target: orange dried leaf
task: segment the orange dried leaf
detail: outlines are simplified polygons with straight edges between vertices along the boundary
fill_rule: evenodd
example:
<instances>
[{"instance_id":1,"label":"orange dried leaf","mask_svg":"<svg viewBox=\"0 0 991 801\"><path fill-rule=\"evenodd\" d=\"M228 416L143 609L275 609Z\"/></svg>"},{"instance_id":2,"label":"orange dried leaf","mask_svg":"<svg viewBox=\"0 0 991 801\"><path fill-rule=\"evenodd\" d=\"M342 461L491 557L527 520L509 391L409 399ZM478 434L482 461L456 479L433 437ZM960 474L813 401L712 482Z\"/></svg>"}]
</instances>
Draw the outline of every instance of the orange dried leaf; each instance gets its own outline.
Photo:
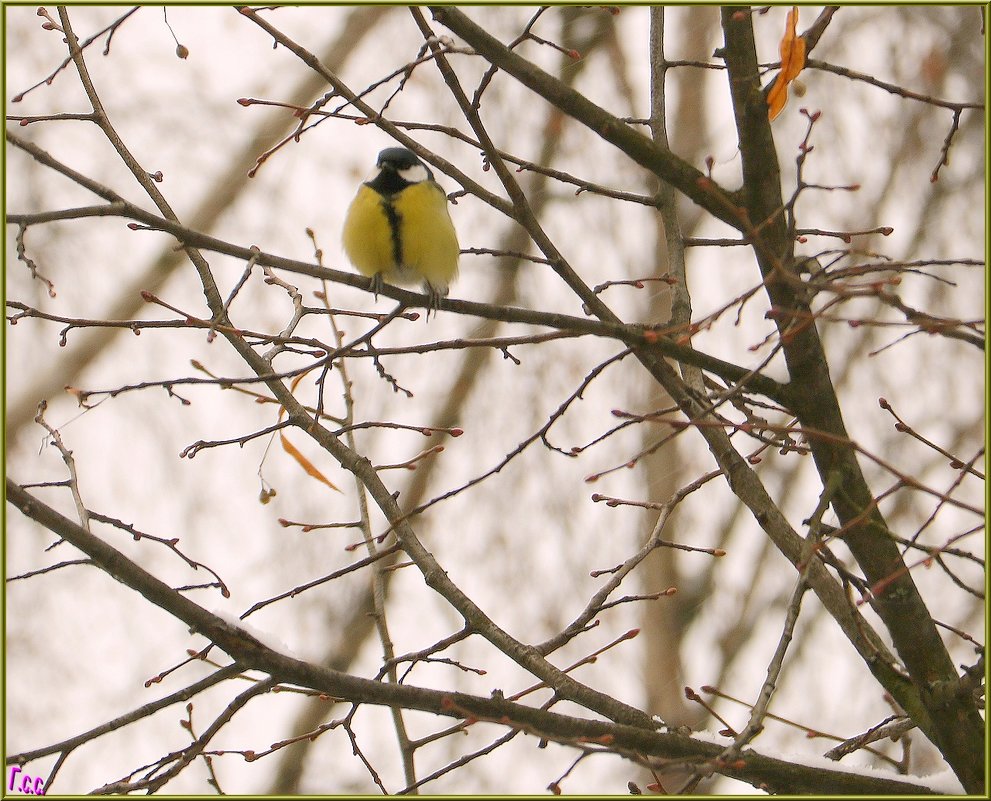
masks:
<instances>
[{"instance_id":1,"label":"orange dried leaf","mask_svg":"<svg viewBox=\"0 0 991 801\"><path fill-rule=\"evenodd\" d=\"M785 31L779 47L781 59L781 69L772 87L767 96L767 102L769 109L769 119L774 120L784 108L788 98L788 86L800 73L805 66L806 44L804 38L797 35L797 25L799 12L797 6L793 6L792 10L787 14Z\"/></svg>"},{"instance_id":2,"label":"orange dried leaf","mask_svg":"<svg viewBox=\"0 0 991 801\"><path fill-rule=\"evenodd\" d=\"M797 35L797 25L799 12L797 6L793 6L792 10L788 13L786 21L786 30L780 45L781 65L781 71L787 81L793 81L805 66L805 40Z\"/></svg>"},{"instance_id":3,"label":"orange dried leaf","mask_svg":"<svg viewBox=\"0 0 991 801\"><path fill-rule=\"evenodd\" d=\"M324 476L286 437L281 431L279 435L283 450L292 457L308 475L324 484L335 491L341 492L341 490Z\"/></svg>"},{"instance_id":4,"label":"orange dried leaf","mask_svg":"<svg viewBox=\"0 0 991 801\"><path fill-rule=\"evenodd\" d=\"M773 121L780 113L783 109L787 101L787 83L783 81L779 75L767 96L767 101L769 109L768 114L769 120Z\"/></svg>"}]
</instances>

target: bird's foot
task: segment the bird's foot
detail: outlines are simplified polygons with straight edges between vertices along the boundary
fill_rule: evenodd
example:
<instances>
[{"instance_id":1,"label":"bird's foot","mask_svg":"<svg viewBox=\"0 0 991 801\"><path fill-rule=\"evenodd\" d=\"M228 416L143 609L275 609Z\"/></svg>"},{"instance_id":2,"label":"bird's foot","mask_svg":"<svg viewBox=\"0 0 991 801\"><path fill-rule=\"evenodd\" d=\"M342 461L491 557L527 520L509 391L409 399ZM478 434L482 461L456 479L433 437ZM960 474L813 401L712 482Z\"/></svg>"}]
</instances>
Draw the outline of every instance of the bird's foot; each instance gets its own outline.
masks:
<instances>
[{"instance_id":1,"label":"bird's foot","mask_svg":"<svg viewBox=\"0 0 991 801\"><path fill-rule=\"evenodd\" d=\"M435 317L440 308L441 303L447 295L449 291L447 287L440 289L430 284L425 282L423 288L428 297L428 303L425 317L428 322L432 311Z\"/></svg>"},{"instance_id":2,"label":"bird's foot","mask_svg":"<svg viewBox=\"0 0 991 801\"><path fill-rule=\"evenodd\" d=\"M382 273L376 273L370 280L370 288L374 295L375 300L378 301L378 296L383 289L384 285L384 281Z\"/></svg>"}]
</instances>

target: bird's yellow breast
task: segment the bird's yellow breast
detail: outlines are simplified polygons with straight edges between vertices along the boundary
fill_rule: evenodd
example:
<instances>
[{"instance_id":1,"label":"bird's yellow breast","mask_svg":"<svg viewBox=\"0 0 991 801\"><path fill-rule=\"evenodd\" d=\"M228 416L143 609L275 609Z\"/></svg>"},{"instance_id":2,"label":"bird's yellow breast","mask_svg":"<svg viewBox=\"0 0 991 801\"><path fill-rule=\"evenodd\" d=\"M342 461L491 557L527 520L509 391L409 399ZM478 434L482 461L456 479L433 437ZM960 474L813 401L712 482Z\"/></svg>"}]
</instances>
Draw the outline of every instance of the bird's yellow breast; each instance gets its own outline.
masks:
<instances>
[{"instance_id":1,"label":"bird's yellow breast","mask_svg":"<svg viewBox=\"0 0 991 801\"><path fill-rule=\"evenodd\" d=\"M442 293L457 275L459 251L457 236L447 208L448 201L442 189L433 181L423 181L408 186L393 195L383 195L366 185L361 186L348 211L343 232L343 244L348 257L359 272L370 277L380 274L387 281L395 283L425 283Z\"/></svg>"}]
</instances>

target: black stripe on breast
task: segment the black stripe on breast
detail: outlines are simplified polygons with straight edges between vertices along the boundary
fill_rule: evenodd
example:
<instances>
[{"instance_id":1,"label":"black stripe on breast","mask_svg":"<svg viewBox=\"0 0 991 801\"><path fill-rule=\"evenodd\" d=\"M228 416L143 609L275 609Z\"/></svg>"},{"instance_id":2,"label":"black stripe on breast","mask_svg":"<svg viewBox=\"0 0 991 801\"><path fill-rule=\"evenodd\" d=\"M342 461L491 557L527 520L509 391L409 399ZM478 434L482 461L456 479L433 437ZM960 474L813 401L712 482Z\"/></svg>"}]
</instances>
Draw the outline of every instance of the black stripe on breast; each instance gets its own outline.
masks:
<instances>
[{"instance_id":1,"label":"black stripe on breast","mask_svg":"<svg viewBox=\"0 0 991 801\"><path fill-rule=\"evenodd\" d=\"M389 224L392 240L393 258L397 269L402 268L402 240L400 226L402 217L391 201L391 197L383 197L382 200L383 209Z\"/></svg>"}]
</instances>

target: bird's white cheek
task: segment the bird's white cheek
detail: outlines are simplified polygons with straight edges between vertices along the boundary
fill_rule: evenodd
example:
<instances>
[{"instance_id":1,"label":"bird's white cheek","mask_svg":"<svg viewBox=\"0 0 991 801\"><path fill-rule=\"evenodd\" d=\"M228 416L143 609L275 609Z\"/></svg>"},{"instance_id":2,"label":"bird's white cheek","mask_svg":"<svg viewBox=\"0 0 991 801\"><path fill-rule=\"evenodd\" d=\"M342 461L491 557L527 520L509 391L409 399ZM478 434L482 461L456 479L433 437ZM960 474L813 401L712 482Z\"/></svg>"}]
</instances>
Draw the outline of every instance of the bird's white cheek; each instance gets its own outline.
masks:
<instances>
[{"instance_id":1,"label":"bird's white cheek","mask_svg":"<svg viewBox=\"0 0 991 801\"><path fill-rule=\"evenodd\" d=\"M416 164L398 171L399 177L410 183L418 183L427 180L428 174L426 167L420 164Z\"/></svg>"}]
</instances>

